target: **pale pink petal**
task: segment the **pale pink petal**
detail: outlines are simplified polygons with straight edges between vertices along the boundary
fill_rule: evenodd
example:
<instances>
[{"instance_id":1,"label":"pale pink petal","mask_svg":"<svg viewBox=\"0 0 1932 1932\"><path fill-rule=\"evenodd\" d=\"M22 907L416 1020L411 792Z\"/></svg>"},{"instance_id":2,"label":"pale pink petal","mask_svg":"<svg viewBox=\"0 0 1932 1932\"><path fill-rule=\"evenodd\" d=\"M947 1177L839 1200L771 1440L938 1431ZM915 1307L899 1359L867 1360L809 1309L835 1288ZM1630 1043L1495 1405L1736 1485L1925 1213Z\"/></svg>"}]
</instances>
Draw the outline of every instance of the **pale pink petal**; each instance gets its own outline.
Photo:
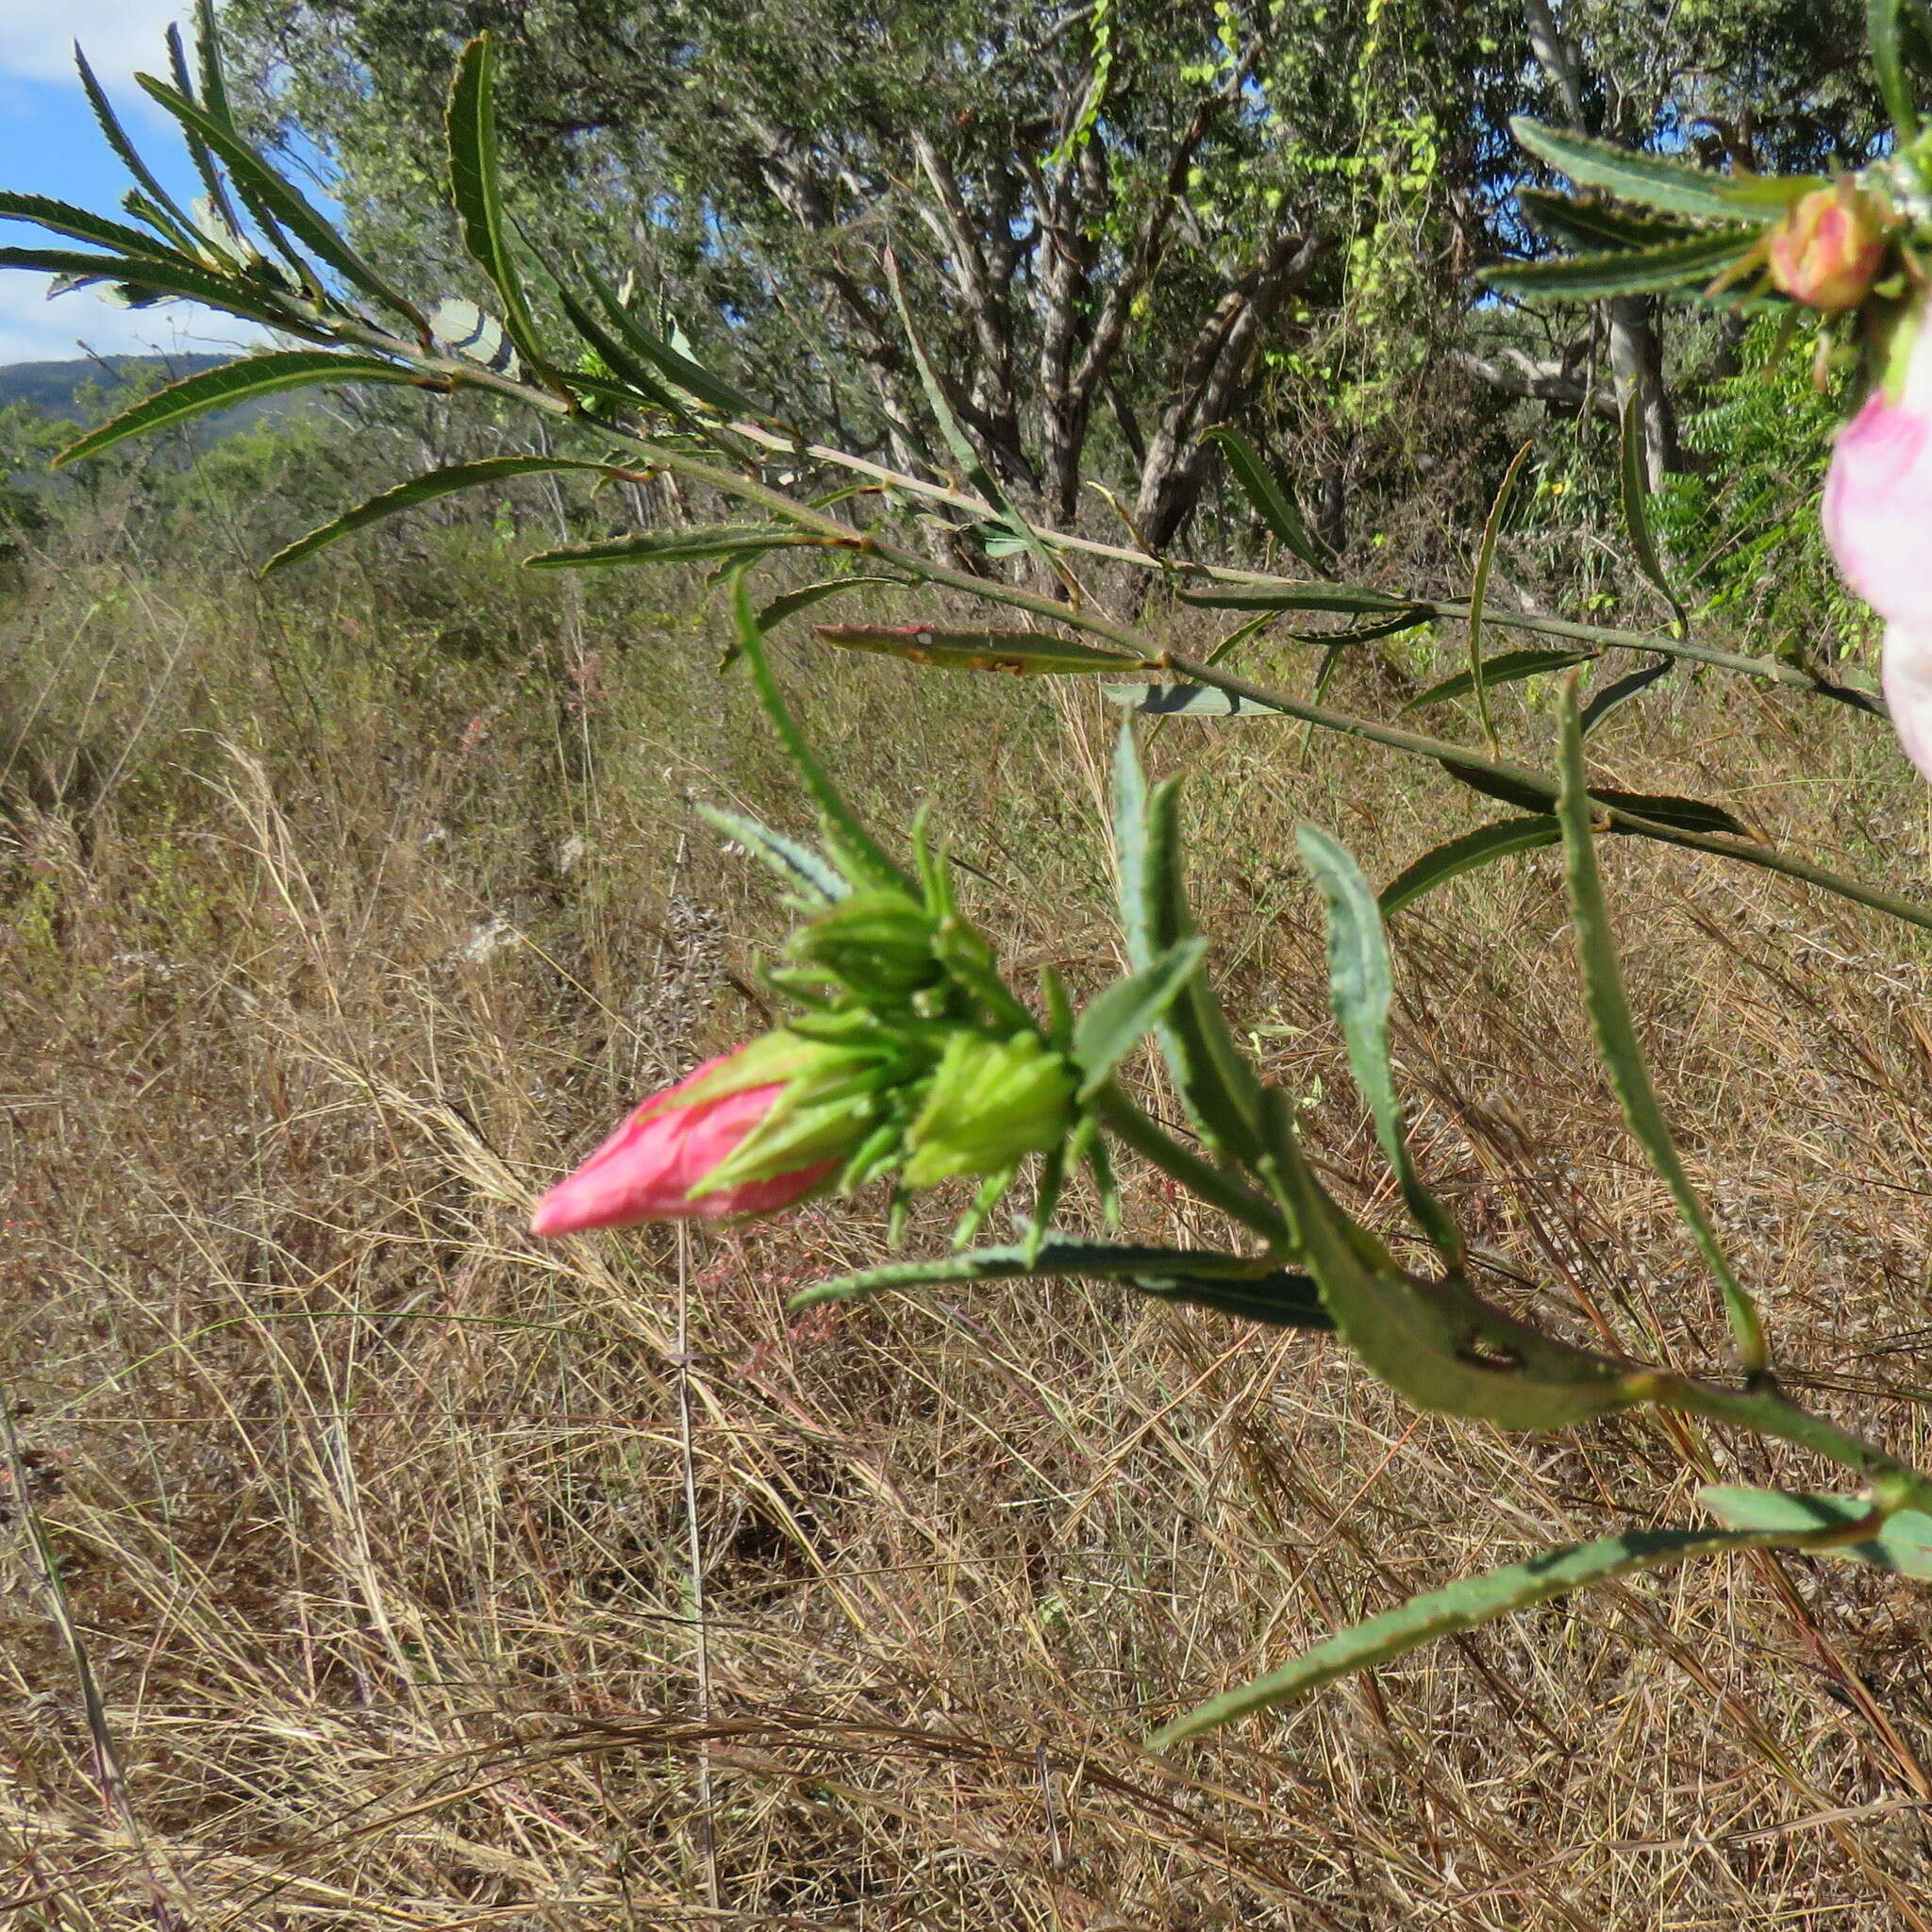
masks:
<instances>
[{"instance_id":1,"label":"pale pink petal","mask_svg":"<svg viewBox=\"0 0 1932 1932\"><path fill-rule=\"evenodd\" d=\"M1918 406L1909 382L1907 396L1894 407L1876 390L1838 437L1825 484L1822 514L1828 541L1849 586L1888 621L1932 630L1932 410ZM1914 376L1932 339L1928 326L1914 356Z\"/></svg>"},{"instance_id":2,"label":"pale pink petal","mask_svg":"<svg viewBox=\"0 0 1932 1932\"><path fill-rule=\"evenodd\" d=\"M1932 625L1915 629L1894 623L1887 628L1882 663L1883 688L1894 728L1908 758L1922 774L1932 780Z\"/></svg>"}]
</instances>

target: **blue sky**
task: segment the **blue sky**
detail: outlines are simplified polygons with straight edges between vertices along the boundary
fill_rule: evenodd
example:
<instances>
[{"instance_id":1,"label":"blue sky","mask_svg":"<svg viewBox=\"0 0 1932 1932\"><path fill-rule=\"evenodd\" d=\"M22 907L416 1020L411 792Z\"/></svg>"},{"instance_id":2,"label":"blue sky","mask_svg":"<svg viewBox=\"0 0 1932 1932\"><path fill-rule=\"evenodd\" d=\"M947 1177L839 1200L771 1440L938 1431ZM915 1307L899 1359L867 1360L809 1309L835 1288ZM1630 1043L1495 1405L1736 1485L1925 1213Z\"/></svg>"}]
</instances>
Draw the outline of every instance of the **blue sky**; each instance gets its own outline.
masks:
<instances>
[{"instance_id":1,"label":"blue sky","mask_svg":"<svg viewBox=\"0 0 1932 1932\"><path fill-rule=\"evenodd\" d=\"M131 84L135 70L167 75L163 34L169 22L189 16L192 0L0 0L0 189L46 194L115 215L126 177L98 133L74 74L70 45L78 38L133 139L165 185L184 200L199 192L165 115ZM87 290L45 300L45 277L0 270L0 363L69 358L86 353L215 348L248 339L245 324L181 304L137 311L119 310ZM34 245L41 232L14 223L0 223L0 245Z\"/></svg>"}]
</instances>

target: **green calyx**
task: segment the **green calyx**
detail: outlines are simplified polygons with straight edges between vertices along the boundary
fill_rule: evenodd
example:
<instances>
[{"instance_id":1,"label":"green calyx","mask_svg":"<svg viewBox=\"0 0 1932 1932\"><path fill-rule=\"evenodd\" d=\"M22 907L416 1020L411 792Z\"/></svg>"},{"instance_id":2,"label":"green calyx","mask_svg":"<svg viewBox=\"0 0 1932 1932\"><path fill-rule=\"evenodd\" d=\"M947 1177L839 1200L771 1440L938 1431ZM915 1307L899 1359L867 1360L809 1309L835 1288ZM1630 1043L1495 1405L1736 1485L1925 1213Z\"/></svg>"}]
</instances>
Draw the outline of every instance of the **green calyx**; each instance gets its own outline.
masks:
<instances>
[{"instance_id":1,"label":"green calyx","mask_svg":"<svg viewBox=\"0 0 1932 1932\"><path fill-rule=\"evenodd\" d=\"M908 894L891 890L855 890L831 910L800 928L788 947L791 956L799 965L821 972L862 1000L903 1001L933 986L943 977L943 969L935 956L935 922L929 911Z\"/></svg>"},{"instance_id":2,"label":"green calyx","mask_svg":"<svg viewBox=\"0 0 1932 1932\"><path fill-rule=\"evenodd\" d=\"M958 1174L992 1175L1004 1173L1027 1153L1043 1153L1059 1145L1074 1125L1076 1075L1070 1062L1035 1034L1017 1034L1004 1040L961 1030L953 1032L907 1141L911 1153L902 1173L906 1187L919 1190Z\"/></svg>"}]
</instances>

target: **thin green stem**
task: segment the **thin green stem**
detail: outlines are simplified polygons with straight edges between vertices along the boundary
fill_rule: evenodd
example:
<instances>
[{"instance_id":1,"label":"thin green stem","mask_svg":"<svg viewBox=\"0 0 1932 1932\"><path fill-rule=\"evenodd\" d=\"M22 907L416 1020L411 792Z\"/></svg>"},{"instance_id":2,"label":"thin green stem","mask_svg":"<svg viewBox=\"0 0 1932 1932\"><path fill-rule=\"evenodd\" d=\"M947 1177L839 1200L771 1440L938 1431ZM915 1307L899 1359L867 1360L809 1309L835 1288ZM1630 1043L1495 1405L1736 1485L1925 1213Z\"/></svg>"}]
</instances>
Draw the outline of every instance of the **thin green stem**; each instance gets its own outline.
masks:
<instances>
[{"instance_id":1,"label":"thin green stem","mask_svg":"<svg viewBox=\"0 0 1932 1932\"><path fill-rule=\"evenodd\" d=\"M1186 1148L1114 1086L1110 1085L1098 1097L1097 1108L1105 1124L1120 1139L1186 1188L1269 1241L1272 1248L1285 1250L1292 1247L1288 1224L1278 1209L1238 1179Z\"/></svg>"},{"instance_id":2,"label":"thin green stem","mask_svg":"<svg viewBox=\"0 0 1932 1932\"><path fill-rule=\"evenodd\" d=\"M1644 1376L1646 1396L1659 1407L1686 1411L1790 1443L1852 1470L1883 1492L1880 1498L1891 1507L1907 1507L1932 1514L1932 1478L1874 1446L1798 1407L1772 1386L1729 1391L1662 1372Z\"/></svg>"}]
</instances>

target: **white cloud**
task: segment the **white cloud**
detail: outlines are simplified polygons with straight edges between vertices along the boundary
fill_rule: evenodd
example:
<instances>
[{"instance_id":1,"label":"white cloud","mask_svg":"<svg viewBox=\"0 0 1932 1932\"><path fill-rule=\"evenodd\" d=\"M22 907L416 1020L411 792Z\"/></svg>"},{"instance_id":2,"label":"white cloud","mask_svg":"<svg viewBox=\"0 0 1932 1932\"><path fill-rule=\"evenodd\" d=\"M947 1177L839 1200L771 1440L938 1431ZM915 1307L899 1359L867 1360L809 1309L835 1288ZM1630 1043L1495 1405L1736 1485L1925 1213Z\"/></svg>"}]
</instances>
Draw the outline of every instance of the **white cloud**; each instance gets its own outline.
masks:
<instances>
[{"instance_id":1,"label":"white cloud","mask_svg":"<svg viewBox=\"0 0 1932 1932\"><path fill-rule=\"evenodd\" d=\"M0 367L16 362L73 358L90 350L103 354L206 351L261 342L261 334L237 319L180 303L136 310L118 308L90 290L72 291L50 301L45 299L46 278L18 274L0 275Z\"/></svg>"},{"instance_id":2,"label":"white cloud","mask_svg":"<svg viewBox=\"0 0 1932 1932\"><path fill-rule=\"evenodd\" d=\"M74 73L72 46L77 39L104 81L117 82L136 69L165 74L164 31L171 23L181 22L186 32L192 25L192 0L4 0L4 30L0 30L0 75L24 80L70 82Z\"/></svg>"}]
</instances>

